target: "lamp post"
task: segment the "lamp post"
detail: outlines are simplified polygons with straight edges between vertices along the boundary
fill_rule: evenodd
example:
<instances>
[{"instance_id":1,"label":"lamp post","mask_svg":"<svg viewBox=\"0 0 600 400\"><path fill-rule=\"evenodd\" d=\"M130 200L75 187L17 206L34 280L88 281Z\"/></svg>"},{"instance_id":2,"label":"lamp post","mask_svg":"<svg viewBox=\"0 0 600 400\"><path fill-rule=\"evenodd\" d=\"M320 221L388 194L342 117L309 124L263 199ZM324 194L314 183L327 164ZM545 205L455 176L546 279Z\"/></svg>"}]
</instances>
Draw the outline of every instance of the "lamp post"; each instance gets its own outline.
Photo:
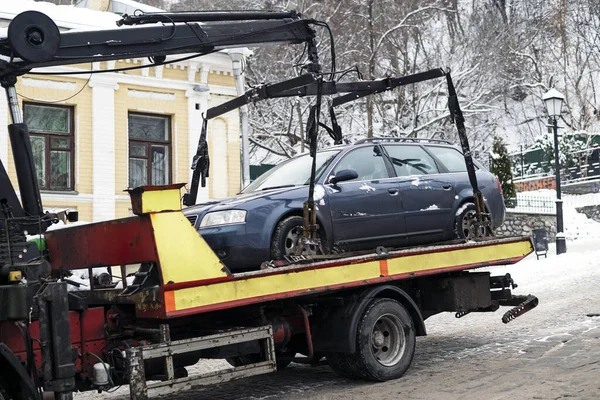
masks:
<instances>
[{"instance_id":1,"label":"lamp post","mask_svg":"<svg viewBox=\"0 0 600 400\"><path fill-rule=\"evenodd\" d=\"M566 241L564 233L563 220L563 212L561 194L561 188L560 167L558 143L558 126L557 121L561 113L564 96L554 88L552 88L542 97L546 105L549 117L552 117L553 122L554 144L555 169L556 191L557 196L556 201L557 226L556 243L556 251L558 255L566 252Z\"/></svg>"},{"instance_id":2,"label":"lamp post","mask_svg":"<svg viewBox=\"0 0 600 400\"><path fill-rule=\"evenodd\" d=\"M519 145L520 149L520 158L521 170L520 177L523 178L524 176L524 161L523 148L523 144Z\"/></svg>"},{"instance_id":3,"label":"lamp post","mask_svg":"<svg viewBox=\"0 0 600 400\"><path fill-rule=\"evenodd\" d=\"M242 149L241 154L242 159L241 166L241 189L244 189L250 182L249 147L249 116L248 107L245 105L240 108ZM246 48L238 48L234 49L229 49L228 54L232 61L232 72L236 86L237 94L241 97L245 92L244 60L252 53Z\"/></svg>"}]
</instances>

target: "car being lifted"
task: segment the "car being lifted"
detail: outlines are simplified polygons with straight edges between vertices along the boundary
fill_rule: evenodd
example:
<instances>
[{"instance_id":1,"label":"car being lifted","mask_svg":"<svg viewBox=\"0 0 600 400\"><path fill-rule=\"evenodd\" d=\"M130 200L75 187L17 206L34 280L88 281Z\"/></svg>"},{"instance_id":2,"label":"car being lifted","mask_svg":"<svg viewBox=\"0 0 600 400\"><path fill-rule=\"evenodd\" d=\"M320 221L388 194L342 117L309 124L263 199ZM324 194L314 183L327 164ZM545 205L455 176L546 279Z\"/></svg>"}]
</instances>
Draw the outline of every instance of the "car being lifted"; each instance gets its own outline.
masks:
<instances>
[{"instance_id":1,"label":"car being lifted","mask_svg":"<svg viewBox=\"0 0 600 400\"><path fill-rule=\"evenodd\" d=\"M374 249L378 246L395 247L429 244L456 238L469 240L475 236L473 225L475 214L472 188L469 181L463 156L459 150L444 140L377 138L362 141L346 146L337 146L318 152L316 156L316 183L314 199L316 203L322 254L335 250L352 251ZM236 196L219 201L193 206L184 210L185 215L226 265L234 272L257 268L264 260L276 260L296 254L298 239L302 234L303 216L303 202L307 199L311 158L307 153L283 162L259 177ZM501 188L496 177L477 163L477 177L492 224L491 230L503 224L505 211Z\"/></svg>"}]
</instances>

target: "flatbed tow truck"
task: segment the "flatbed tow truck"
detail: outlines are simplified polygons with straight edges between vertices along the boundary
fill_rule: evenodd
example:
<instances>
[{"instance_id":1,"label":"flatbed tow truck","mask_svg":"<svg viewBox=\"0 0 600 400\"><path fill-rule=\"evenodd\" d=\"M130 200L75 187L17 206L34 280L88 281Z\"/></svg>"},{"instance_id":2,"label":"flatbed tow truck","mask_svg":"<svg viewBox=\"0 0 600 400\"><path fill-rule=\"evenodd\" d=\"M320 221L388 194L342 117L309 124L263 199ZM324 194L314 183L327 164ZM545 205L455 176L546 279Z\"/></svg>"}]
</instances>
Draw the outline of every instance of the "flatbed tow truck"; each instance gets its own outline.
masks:
<instances>
[{"instance_id":1,"label":"flatbed tow truck","mask_svg":"<svg viewBox=\"0 0 600 400\"><path fill-rule=\"evenodd\" d=\"M418 336L426 335L425 319L440 312L455 312L458 318L472 312L496 311L500 306L512 306L501 318L506 323L538 305L535 296L513 296L515 284L509 275L495 277L477 268L516 263L533 251L530 237L502 238L487 237L468 242L460 241L416 248L394 249L378 248L370 252L316 255L309 252L267 264L259 271L231 274L181 212L181 184L158 187L146 186L129 190L134 217L44 232L60 216L43 213L26 125L22 123L14 86L17 76L37 67L153 54L153 63L163 63L165 54L195 52L202 54L220 48L272 42L307 43L311 60L307 73L317 77L316 84L305 79L270 90L283 95L317 95L345 92L353 98L391 88L390 79L345 87L320 81L314 33L295 13L220 13L148 14L124 18L121 23L151 26L116 30L59 33L53 22L42 14L27 12L13 19L6 39L0 40L0 79L7 92L13 122L9 130L21 196L21 204L0 162L0 399L37 399L53 394L56 399L68 399L78 390L110 391L114 386L129 384L131 399L144 399L151 395L171 393L185 388L275 371L293 362L317 363L324 359L339 375L377 381L400 378L411 364ZM228 359L233 368L190 377L185 368L204 358ZM461 114L448 72L435 75L448 77L453 110L471 178L475 177ZM205 140L200 140L191 192L184 200L193 205L199 178L207 167ZM312 186L305 210L304 244L311 245L315 231ZM90 290L68 291L70 272L85 269L89 271ZM485 233L485 211L474 180L473 185L478 217L475 227ZM316 150L317 107L312 125L311 151ZM26 235L46 233L38 245L26 240ZM127 268L136 265L137 271L132 282L127 281ZM113 277L106 282L95 273L104 270ZM238 104L251 101L254 94L239 99ZM114 275L124 287L114 288Z\"/></svg>"}]
</instances>

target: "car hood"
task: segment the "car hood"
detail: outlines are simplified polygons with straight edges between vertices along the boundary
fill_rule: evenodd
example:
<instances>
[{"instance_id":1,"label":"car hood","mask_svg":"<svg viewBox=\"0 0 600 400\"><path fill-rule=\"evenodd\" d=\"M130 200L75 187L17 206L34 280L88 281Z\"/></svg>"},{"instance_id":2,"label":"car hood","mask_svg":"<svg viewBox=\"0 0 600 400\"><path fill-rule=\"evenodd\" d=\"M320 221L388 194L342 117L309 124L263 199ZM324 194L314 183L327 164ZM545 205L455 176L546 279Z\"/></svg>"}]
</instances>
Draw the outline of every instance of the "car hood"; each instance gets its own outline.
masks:
<instances>
[{"instance_id":1,"label":"car hood","mask_svg":"<svg viewBox=\"0 0 600 400\"><path fill-rule=\"evenodd\" d=\"M248 193L244 193L221 200L207 202L189 207L183 210L185 215L194 215L210 211L216 211L232 209L245 209L247 204L248 203L256 200L273 198L271 197L275 196L278 198L296 198L302 196L302 195L307 196L308 186L296 186L292 187L282 188L259 191Z\"/></svg>"}]
</instances>

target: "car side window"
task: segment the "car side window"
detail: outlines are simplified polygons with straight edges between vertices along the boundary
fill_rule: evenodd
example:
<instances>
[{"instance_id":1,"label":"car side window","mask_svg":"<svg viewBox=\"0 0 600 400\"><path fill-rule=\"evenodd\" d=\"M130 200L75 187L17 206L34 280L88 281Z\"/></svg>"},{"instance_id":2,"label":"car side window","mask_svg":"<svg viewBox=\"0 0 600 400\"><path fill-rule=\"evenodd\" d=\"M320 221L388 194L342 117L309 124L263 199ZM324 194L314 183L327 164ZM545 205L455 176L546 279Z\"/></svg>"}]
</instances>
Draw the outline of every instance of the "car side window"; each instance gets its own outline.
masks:
<instances>
[{"instance_id":1,"label":"car side window","mask_svg":"<svg viewBox=\"0 0 600 400\"><path fill-rule=\"evenodd\" d=\"M417 175L434 174L439 172L434 160L420 146L414 145L386 145L385 148L394 167L397 176L408 176Z\"/></svg>"},{"instance_id":2,"label":"car side window","mask_svg":"<svg viewBox=\"0 0 600 400\"><path fill-rule=\"evenodd\" d=\"M353 150L344 156L336 166L333 172L334 174L345 169L350 169L356 171L358 176L354 181L382 179L388 177L387 171L381 150L378 146L369 146Z\"/></svg>"},{"instance_id":3,"label":"car side window","mask_svg":"<svg viewBox=\"0 0 600 400\"><path fill-rule=\"evenodd\" d=\"M428 146L427 148L446 168L450 172L465 172L467 171L464 157L458 150L450 147Z\"/></svg>"}]
</instances>

